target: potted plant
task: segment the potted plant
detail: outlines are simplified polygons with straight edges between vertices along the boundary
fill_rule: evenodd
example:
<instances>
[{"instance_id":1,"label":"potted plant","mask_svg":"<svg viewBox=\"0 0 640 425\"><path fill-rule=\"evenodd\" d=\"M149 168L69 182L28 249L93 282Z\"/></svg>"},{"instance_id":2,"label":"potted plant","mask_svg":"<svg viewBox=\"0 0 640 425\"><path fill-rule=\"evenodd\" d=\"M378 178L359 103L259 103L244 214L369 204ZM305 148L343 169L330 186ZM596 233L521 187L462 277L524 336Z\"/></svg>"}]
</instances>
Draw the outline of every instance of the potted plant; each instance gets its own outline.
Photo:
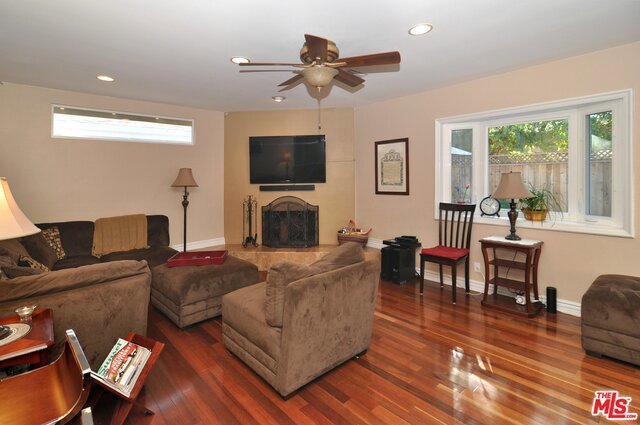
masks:
<instances>
[{"instance_id":1,"label":"potted plant","mask_svg":"<svg viewBox=\"0 0 640 425\"><path fill-rule=\"evenodd\" d=\"M530 184L529 187L529 192L533 195L532 197L520 199L519 203L522 211L524 213L525 219L533 221L545 221L548 213L560 213L562 216L562 206L561 202L558 198L552 191L545 187L537 189Z\"/></svg>"}]
</instances>

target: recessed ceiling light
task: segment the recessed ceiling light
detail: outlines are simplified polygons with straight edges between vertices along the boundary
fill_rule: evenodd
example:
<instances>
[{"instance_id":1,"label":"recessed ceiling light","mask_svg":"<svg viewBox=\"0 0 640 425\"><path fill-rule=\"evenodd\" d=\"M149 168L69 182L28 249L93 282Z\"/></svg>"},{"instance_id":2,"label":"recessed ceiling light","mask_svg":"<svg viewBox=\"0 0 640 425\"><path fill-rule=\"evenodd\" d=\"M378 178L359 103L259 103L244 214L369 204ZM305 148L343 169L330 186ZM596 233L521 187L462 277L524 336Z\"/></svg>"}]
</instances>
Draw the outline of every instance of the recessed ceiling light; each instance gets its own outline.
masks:
<instances>
[{"instance_id":1,"label":"recessed ceiling light","mask_svg":"<svg viewBox=\"0 0 640 425\"><path fill-rule=\"evenodd\" d=\"M279 96L274 96L272 97L273 101L280 103L284 101L286 98L287 97Z\"/></svg>"},{"instance_id":2,"label":"recessed ceiling light","mask_svg":"<svg viewBox=\"0 0 640 425\"><path fill-rule=\"evenodd\" d=\"M417 36L425 34L429 32L433 29L433 25L426 23L422 23L414 26L408 31L410 35Z\"/></svg>"},{"instance_id":3,"label":"recessed ceiling light","mask_svg":"<svg viewBox=\"0 0 640 425\"><path fill-rule=\"evenodd\" d=\"M107 82L112 82L116 80L114 78L107 75L97 75L97 77L96 78L102 81Z\"/></svg>"},{"instance_id":4,"label":"recessed ceiling light","mask_svg":"<svg viewBox=\"0 0 640 425\"><path fill-rule=\"evenodd\" d=\"M238 64L245 63L249 63L250 61L251 60L245 57L235 56L237 57L233 57L230 59L232 63Z\"/></svg>"}]
</instances>

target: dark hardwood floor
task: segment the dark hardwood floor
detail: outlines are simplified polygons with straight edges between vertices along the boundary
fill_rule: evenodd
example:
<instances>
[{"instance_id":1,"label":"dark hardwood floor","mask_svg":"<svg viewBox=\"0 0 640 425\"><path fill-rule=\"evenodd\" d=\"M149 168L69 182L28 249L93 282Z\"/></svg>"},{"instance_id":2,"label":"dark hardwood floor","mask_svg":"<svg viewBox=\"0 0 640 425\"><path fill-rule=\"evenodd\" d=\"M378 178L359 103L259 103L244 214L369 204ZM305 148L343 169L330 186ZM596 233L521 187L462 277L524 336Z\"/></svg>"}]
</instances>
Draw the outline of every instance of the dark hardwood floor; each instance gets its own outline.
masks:
<instances>
[{"instance_id":1,"label":"dark hardwood floor","mask_svg":"<svg viewBox=\"0 0 640 425\"><path fill-rule=\"evenodd\" d=\"M575 424L608 423L603 417L591 417L590 411L595 390L612 389L632 398L632 412L639 412L640 394L640 368L608 359L596 359L585 355L580 346L580 319L564 314L547 314L529 319L484 310L480 305L480 296L459 294L457 306L452 306L450 289L440 290L437 284L426 281L424 298L417 293L417 282L401 286L383 280L380 285L371 346L365 356L350 361L312 382L286 401L239 360L227 352L222 344L220 319L210 320L181 331L156 310L151 308L149 335L167 345L149 378L141 400L157 414L147 417L135 412L127 422L131 424L378 424L453 424Z\"/></svg>"}]
</instances>

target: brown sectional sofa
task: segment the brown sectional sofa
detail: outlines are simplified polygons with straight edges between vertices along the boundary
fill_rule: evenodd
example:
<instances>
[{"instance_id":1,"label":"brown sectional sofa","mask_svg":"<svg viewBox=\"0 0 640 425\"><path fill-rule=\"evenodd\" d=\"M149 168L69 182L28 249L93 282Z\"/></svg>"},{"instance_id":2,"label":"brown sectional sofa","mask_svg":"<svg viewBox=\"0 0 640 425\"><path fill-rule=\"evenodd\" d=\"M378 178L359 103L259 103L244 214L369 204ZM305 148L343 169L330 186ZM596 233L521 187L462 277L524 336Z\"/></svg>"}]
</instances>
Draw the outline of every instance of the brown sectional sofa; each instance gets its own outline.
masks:
<instances>
[{"instance_id":1,"label":"brown sectional sofa","mask_svg":"<svg viewBox=\"0 0 640 425\"><path fill-rule=\"evenodd\" d=\"M67 255L64 259L55 261L50 268L55 270L113 261L124 260L146 260L150 268L163 263L178 251L169 247L169 224L168 217L161 215L147 215L147 236L148 248L109 253L99 258L92 256L92 251L94 228L94 221L75 221L52 223L40 223L35 225L43 230L53 227L59 228L62 245ZM28 241L40 235L36 234L23 239L23 243L33 258L48 266L50 261L38 255L29 248L36 244Z\"/></svg>"},{"instance_id":2,"label":"brown sectional sofa","mask_svg":"<svg viewBox=\"0 0 640 425\"><path fill-rule=\"evenodd\" d=\"M93 242L94 223L90 221L77 221L36 224L43 230L55 226L59 228L61 244L67 256L60 260L41 249L42 237L39 233L19 240L0 241L0 266L4 267L3 260L16 262L17 252L25 249L31 257L49 267L52 271L34 275L3 279L0 286L0 316L13 315L16 307L29 304L37 304L39 308L49 308L53 309L55 346L51 354L55 355L64 343L66 329L74 329L92 367L97 368L105 358L117 338L126 336L129 331L146 334L151 282L151 267L161 264L177 252L169 247L168 217L161 215L149 215L147 221L149 248L111 253L98 258L91 255Z\"/></svg>"},{"instance_id":3,"label":"brown sectional sofa","mask_svg":"<svg viewBox=\"0 0 640 425\"><path fill-rule=\"evenodd\" d=\"M224 296L222 302L223 340L224 346L250 367L284 397L336 366L367 350L371 339L375 303L380 270L379 261L365 261L361 246L352 242L340 246L312 265L308 266L290 262L281 262L274 265L269 271L266 282L242 288Z\"/></svg>"},{"instance_id":4,"label":"brown sectional sofa","mask_svg":"<svg viewBox=\"0 0 640 425\"><path fill-rule=\"evenodd\" d=\"M89 361L95 371L99 367L118 337L125 337L129 331L146 334L148 309L150 293L151 273L145 261L118 261L91 265L5 280L0 283L0 316L16 315L14 311L18 306L35 304L40 308L51 308L53 313L55 345L51 351L52 357L60 353L65 340L65 330L74 329Z\"/></svg>"}]
</instances>

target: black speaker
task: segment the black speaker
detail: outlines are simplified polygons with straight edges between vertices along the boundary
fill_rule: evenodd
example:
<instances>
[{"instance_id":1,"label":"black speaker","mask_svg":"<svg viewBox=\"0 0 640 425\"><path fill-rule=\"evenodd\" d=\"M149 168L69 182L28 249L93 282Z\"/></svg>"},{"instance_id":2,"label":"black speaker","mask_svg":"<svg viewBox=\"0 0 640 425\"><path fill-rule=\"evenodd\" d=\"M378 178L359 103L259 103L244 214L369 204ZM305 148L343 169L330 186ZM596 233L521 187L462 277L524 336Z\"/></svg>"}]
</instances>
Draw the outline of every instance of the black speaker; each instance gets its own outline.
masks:
<instances>
[{"instance_id":1,"label":"black speaker","mask_svg":"<svg viewBox=\"0 0 640 425\"><path fill-rule=\"evenodd\" d=\"M310 184L306 185L302 184L291 184L287 185L260 185L259 188L260 191L311 191L315 190L315 185Z\"/></svg>"},{"instance_id":2,"label":"black speaker","mask_svg":"<svg viewBox=\"0 0 640 425\"><path fill-rule=\"evenodd\" d=\"M546 291L547 295L547 300L546 298L547 303L546 310L549 313L553 313L554 315L557 311L557 289L554 287L547 287Z\"/></svg>"}]
</instances>

